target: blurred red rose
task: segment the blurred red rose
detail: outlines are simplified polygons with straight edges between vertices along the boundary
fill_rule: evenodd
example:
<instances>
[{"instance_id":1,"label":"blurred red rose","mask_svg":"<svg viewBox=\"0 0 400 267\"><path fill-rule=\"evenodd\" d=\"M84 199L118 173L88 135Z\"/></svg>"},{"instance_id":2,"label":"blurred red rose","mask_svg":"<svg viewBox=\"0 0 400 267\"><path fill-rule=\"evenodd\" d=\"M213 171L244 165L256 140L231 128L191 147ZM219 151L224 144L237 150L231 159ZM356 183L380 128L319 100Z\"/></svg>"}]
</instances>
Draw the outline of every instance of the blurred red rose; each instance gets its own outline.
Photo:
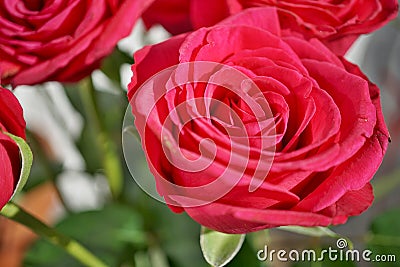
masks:
<instances>
[{"instance_id":1,"label":"blurred red rose","mask_svg":"<svg viewBox=\"0 0 400 267\"><path fill-rule=\"evenodd\" d=\"M9 201L14 191L19 179L21 168L21 163L18 145L7 135L4 133L11 133L11 134L25 139L25 123L22 109L18 101L12 93L11 91L0 87L0 108L1 106L0 115L0 209Z\"/></svg>"},{"instance_id":2,"label":"blurred red rose","mask_svg":"<svg viewBox=\"0 0 400 267\"><path fill-rule=\"evenodd\" d=\"M172 34L177 34L204 27L212 26L223 19L244 9L252 7L274 6L278 8L279 17L283 28L296 29L309 38L316 37L321 40L330 48L338 54L343 55L354 41L361 34L368 33L381 27L396 16L398 7L398 0L374 0L370 1L352 0L331 1L287 0L280 1L272 0L223 0L219 1L211 0L156 0L148 10L144 13L143 18L148 27L158 23L162 25Z\"/></svg>"},{"instance_id":3,"label":"blurred red rose","mask_svg":"<svg viewBox=\"0 0 400 267\"><path fill-rule=\"evenodd\" d=\"M0 78L4 84L10 83L14 86L24 84L30 85L48 81L72 82L77 81L90 74L94 69L98 68L103 58L111 53L118 41L130 33L136 21L144 9L148 7L152 0L103 0L99 1L77 0L43 1L17 1L0 1Z\"/></svg>"},{"instance_id":4,"label":"blurred red rose","mask_svg":"<svg viewBox=\"0 0 400 267\"><path fill-rule=\"evenodd\" d=\"M194 220L207 227L227 233L244 233L281 225L322 226L345 223L349 216L357 215L369 207L374 197L370 181L380 165L388 144L388 134L381 111L379 89L366 78L356 66L335 55L317 39L307 40L300 36L294 36L280 29L278 15L275 8L253 8L239 13L210 28L203 28L189 34L176 36L162 43L144 48L135 54L135 63L132 68L134 74L128 94L150 169L155 177L158 191L175 212L186 211ZM206 187L221 179L229 190L213 199L214 192ZM249 78L237 80L232 68ZM257 173L259 184L254 191L250 188ZM249 81L255 82L260 92L254 91ZM207 68L209 62L215 63L215 67Z\"/></svg>"}]
</instances>

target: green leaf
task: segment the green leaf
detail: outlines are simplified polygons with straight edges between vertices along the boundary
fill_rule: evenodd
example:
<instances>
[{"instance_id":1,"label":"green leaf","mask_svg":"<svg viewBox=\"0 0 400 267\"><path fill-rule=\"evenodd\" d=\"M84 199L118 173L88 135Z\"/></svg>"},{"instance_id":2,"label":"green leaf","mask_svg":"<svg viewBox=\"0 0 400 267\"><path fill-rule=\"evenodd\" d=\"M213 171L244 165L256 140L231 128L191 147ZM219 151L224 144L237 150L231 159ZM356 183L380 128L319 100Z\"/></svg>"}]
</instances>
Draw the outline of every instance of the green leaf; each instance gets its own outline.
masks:
<instances>
[{"instance_id":1,"label":"green leaf","mask_svg":"<svg viewBox=\"0 0 400 267\"><path fill-rule=\"evenodd\" d=\"M254 266L258 266L259 267L263 266L265 265L261 264L257 257L258 248L254 248L250 243L249 241L248 234L240 250L236 256L234 258L227 266L232 267Z\"/></svg>"},{"instance_id":2,"label":"green leaf","mask_svg":"<svg viewBox=\"0 0 400 267\"><path fill-rule=\"evenodd\" d=\"M23 188L28 180L33 161L33 155L31 150L29 146L24 139L6 132L3 133L8 136L14 141L15 141L18 146L20 151L22 167L21 168L20 178L19 179L15 190L12 197L14 197L16 193L20 192Z\"/></svg>"},{"instance_id":3,"label":"green leaf","mask_svg":"<svg viewBox=\"0 0 400 267\"><path fill-rule=\"evenodd\" d=\"M368 250L369 248L372 252L371 259L373 259L373 265L375 266L394 267L398 266L400 258L400 231L399 233L400 225L400 209L397 208L380 214L377 218L374 219L370 228L371 232L368 236L367 241ZM387 259L390 255L394 255L396 261L379 262L374 260L376 255L384 255Z\"/></svg>"},{"instance_id":4,"label":"green leaf","mask_svg":"<svg viewBox=\"0 0 400 267\"><path fill-rule=\"evenodd\" d=\"M93 211L89 211L72 215L66 218L55 227L58 231L77 240L110 266L131 266L134 261L134 256L136 251L146 248L147 244L146 234L143 229L143 223L140 215L130 208L122 205L113 204L105 207L103 210ZM78 267L83 266L61 249L50 244L41 239L32 246L25 257L23 266L31 266L50 267L54 266L61 267L67 267L71 266Z\"/></svg>"},{"instance_id":5,"label":"green leaf","mask_svg":"<svg viewBox=\"0 0 400 267\"><path fill-rule=\"evenodd\" d=\"M283 226L276 228L278 229L286 231L304 235L316 237L328 237L337 238L341 237L341 236L326 227L311 227L291 226Z\"/></svg>"},{"instance_id":6,"label":"green leaf","mask_svg":"<svg viewBox=\"0 0 400 267\"><path fill-rule=\"evenodd\" d=\"M202 252L204 257L208 263L215 267L220 267L224 266L230 262L236 255L239 251L243 243L245 238L244 234L241 235L227 234L214 231L203 226L201 230L200 243Z\"/></svg>"}]
</instances>

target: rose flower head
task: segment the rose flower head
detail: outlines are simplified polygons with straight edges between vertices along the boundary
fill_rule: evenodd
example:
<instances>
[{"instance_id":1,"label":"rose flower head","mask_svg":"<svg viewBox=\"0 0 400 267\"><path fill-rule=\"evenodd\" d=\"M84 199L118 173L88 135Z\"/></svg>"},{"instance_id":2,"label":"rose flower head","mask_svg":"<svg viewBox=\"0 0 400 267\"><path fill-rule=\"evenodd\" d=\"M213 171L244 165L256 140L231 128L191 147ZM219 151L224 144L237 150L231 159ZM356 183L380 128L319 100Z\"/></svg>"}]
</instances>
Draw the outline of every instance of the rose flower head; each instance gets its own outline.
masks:
<instances>
[{"instance_id":1,"label":"rose flower head","mask_svg":"<svg viewBox=\"0 0 400 267\"><path fill-rule=\"evenodd\" d=\"M15 142L8 134L10 134L25 139L25 123L21 106L11 91L0 87L0 108L1 106L0 115L0 210L9 201L15 190L19 180L21 169L21 163L19 147Z\"/></svg>"},{"instance_id":2,"label":"rose flower head","mask_svg":"<svg viewBox=\"0 0 400 267\"><path fill-rule=\"evenodd\" d=\"M397 15L398 5L398 0L374 0L368 1L356 0L350 1L346 0L332 1L313 0L315 1L302 0L218 0L156 0L142 16L148 28L155 24L162 24L171 34L177 34L213 25L225 18L248 8L272 6L277 8L280 21L283 28L295 29L309 38L316 37L338 54L343 55L359 35L371 32L383 26Z\"/></svg>"},{"instance_id":3,"label":"rose flower head","mask_svg":"<svg viewBox=\"0 0 400 267\"><path fill-rule=\"evenodd\" d=\"M226 233L245 233L282 225L323 226L345 223L349 216L358 215L371 205L373 194L370 182L381 163L388 144L388 133L381 110L379 89L366 78L358 67L337 56L316 38L308 39L281 29L278 8L250 8L211 27L176 36L159 44L145 47L134 54L135 63L132 67L134 76L129 86L128 95L149 167L156 180L157 190L171 209L176 212L184 211L197 222L207 227Z\"/></svg>"},{"instance_id":4,"label":"rose flower head","mask_svg":"<svg viewBox=\"0 0 400 267\"><path fill-rule=\"evenodd\" d=\"M78 0L42 1L34 0L28 1L24 0L0 1L0 78L4 84L12 84L14 87L21 84L30 85L49 81L72 82L78 81L88 75L95 69L99 67L102 59L111 53L118 41L130 33L134 24L145 8L150 4L152 0L105 0L98 1Z\"/></svg>"}]
</instances>

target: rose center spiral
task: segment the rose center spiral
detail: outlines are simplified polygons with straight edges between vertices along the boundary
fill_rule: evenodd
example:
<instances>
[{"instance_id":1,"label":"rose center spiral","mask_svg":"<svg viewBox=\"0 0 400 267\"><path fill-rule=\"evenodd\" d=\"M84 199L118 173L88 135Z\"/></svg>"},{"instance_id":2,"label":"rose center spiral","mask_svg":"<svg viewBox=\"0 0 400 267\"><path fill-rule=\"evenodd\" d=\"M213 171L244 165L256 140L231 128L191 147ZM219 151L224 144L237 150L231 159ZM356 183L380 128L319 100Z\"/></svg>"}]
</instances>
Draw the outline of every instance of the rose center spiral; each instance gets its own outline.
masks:
<instances>
[{"instance_id":1,"label":"rose center spiral","mask_svg":"<svg viewBox=\"0 0 400 267\"><path fill-rule=\"evenodd\" d=\"M32 11L38 11L42 10L45 4L45 1L43 0L25 0L24 3L27 9L31 10Z\"/></svg>"}]
</instances>

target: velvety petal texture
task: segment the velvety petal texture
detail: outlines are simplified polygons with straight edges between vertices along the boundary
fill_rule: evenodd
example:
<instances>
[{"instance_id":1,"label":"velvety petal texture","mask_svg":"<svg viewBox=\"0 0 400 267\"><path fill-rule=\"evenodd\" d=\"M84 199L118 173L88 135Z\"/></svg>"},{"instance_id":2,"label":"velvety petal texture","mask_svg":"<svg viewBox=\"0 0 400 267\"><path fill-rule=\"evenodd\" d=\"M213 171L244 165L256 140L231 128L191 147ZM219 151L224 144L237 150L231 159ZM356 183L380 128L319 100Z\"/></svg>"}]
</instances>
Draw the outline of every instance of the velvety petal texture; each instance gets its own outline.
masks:
<instances>
[{"instance_id":1,"label":"velvety petal texture","mask_svg":"<svg viewBox=\"0 0 400 267\"><path fill-rule=\"evenodd\" d=\"M90 74L93 70L99 67L102 59L111 53L118 41L129 34L137 20L153 0L101 0L97 1L85 0L48 0L44 1L6 0L0 2L0 79L3 84L11 84L15 86L23 84L28 85L36 84L47 81L73 82L79 80Z\"/></svg>"},{"instance_id":2,"label":"velvety petal texture","mask_svg":"<svg viewBox=\"0 0 400 267\"><path fill-rule=\"evenodd\" d=\"M248 9L214 26L174 37L162 43L144 48L135 54L135 63L132 68L134 75L130 84L128 94L149 166L156 179L158 191L175 212L185 211L200 224L225 233L244 233L283 225L322 226L345 223L349 216L358 215L372 204L373 196L370 181L381 163L387 147L389 136L382 114L378 88L363 75L359 68L334 54L317 38L307 38L281 29L280 8L262 7ZM225 193L211 200L212 190L201 187L213 183L223 178L224 185L233 185ZM202 72L200 67L205 61L219 64L211 72ZM229 68L236 70L247 77L237 83ZM251 80L259 90L252 93ZM206 199L211 201L195 205L196 201ZM180 186L172 191L169 183ZM229 85L238 89L229 91ZM257 186L251 189L255 178ZM204 188L198 192L192 188ZM310 5L316 1L305 1ZM176 65L169 71L162 71Z\"/></svg>"},{"instance_id":3,"label":"velvety petal texture","mask_svg":"<svg viewBox=\"0 0 400 267\"><path fill-rule=\"evenodd\" d=\"M155 24L162 24L171 34L177 34L213 25L227 17L248 8L271 6L277 8L281 24L283 29L287 28L298 31L308 38L316 37L338 54L343 55L360 34L368 33L381 27L396 16L398 8L398 0L342 0L337 1L315 0L284 0L280 1L272 0L222 0L218 1L212 0L156 0L152 6L144 13L143 18L148 27Z\"/></svg>"},{"instance_id":4,"label":"velvety petal texture","mask_svg":"<svg viewBox=\"0 0 400 267\"><path fill-rule=\"evenodd\" d=\"M9 201L14 191L20 175L21 163L18 145L6 134L7 132L25 139L25 122L23 118L23 111L18 101L11 91L0 87L0 108L1 106L0 115L0 209Z\"/></svg>"}]
</instances>

